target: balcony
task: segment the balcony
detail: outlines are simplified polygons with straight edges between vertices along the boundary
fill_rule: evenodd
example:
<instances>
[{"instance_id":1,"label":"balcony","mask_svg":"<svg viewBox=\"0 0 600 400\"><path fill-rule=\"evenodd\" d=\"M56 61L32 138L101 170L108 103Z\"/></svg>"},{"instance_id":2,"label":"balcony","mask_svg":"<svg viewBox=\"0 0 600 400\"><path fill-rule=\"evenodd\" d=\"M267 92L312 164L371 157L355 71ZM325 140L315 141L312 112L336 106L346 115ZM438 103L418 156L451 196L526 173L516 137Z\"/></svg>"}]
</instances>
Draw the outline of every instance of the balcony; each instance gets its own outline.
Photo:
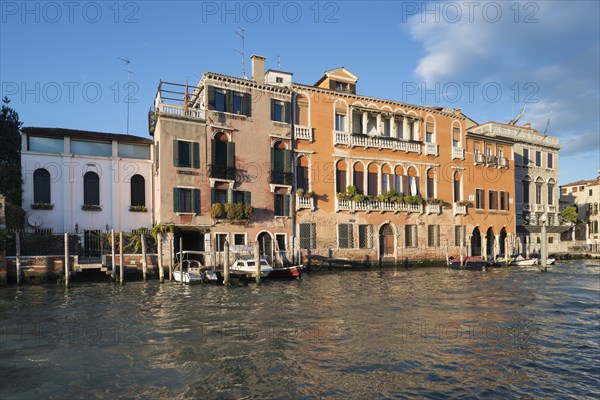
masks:
<instances>
[{"instance_id":1,"label":"balcony","mask_svg":"<svg viewBox=\"0 0 600 400\"><path fill-rule=\"evenodd\" d=\"M486 162L486 158L483 154L479 153L475 153L474 162L476 164L483 164Z\"/></svg>"},{"instance_id":2,"label":"balcony","mask_svg":"<svg viewBox=\"0 0 600 400\"><path fill-rule=\"evenodd\" d=\"M386 211L398 213L399 212L406 212L423 213L423 205L417 204L407 204L395 202L387 202L375 200L366 200L358 202L352 200L336 198L336 211L364 211L369 212L373 211L378 212L386 212Z\"/></svg>"},{"instance_id":3,"label":"balcony","mask_svg":"<svg viewBox=\"0 0 600 400\"><path fill-rule=\"evenodd\" d=\"M355 146L368 148L389 149L395 151L400 151L420 153L421 151L421 143L419 142L405 141L390 137L373 136L369 136L362 134L353 134L341 131L334 131L334 145L347 145L351 147Z\"/></svg>"},{"instance_id":4,"label":"balcony","mask_svg":"<svg viewBox=\"0 0 600 400\"><path fill-rule=\"evenodd\" d=\"M205 110L201 109L187 107L186 109L181 105L173 105L169 104L159 103L157 106L155 111L159 114L167 114L198 119L205 120Z\"/></svg>"},{"instance_id":5,"label":"balcony","mask_svg":"<svg viewBox=\"0 0 600 400\"><path fill-rule=\"evenodd\" d=\"M308 126L299 125L295 125L294 128L294 138L297 140L307 140L312 142L313 140L313 132L312 127Z\"/></svg>"},{"instance_id":6,"label":"balcony","mask_svg":"<svg viewBox=\"0 0 600 400\"><path fill-rule=\"evenodd\" d=\"M494 166L498 165L498 157L490 155L488 155L487 157L486 155L486 160L485 160L487 165L490 166Z\"/></svg>"},{"instance_id":7,"label":"balcony","mask_svg":"<svg viewBox=\"0 0 600 400\"><path fill-rule=\"evenodd\" d=\"M555 205L547 205L547 211L550 212L558 212L558 207Z\"/></svg>"},{"instance_id":8,"label":"balcony","mask_svg":"<svg viewBox=\"0 0 600 400\"><path fill-rule=\"evenodd\" d=\"M545 205L541 204L535 204L534 206L535 212L544 212L545 210Z\"/></svg>"},{"instance_id":9,"label":"balcony","mask_svg":"<svg viewBox=\"0 0 600 400\"><path fill-rule=\"evenodd\" d=\"M435 143L426 143L425 150L425 154L427 155L438 156L438 145Z\"/></svg>"},{"instance_id":10,"label":"balcony","mask_svg":"<svg viewBox=\"0 0 600 400\"><path fill-rule=\"evenodd\" d=\"M533 209L532 205L528 203L524 203L522 207L522 210L526 212L531 212Z\"/></svg>"},{"instance_id":11,"label":"balcony","mask_svg":"<svg viewBox=\"0 0 600 400\"><path fill-rule=\"evenodd\" d=\"M452 147L452 158L455 159L464 159L464 149L461 147Z\"/></svg>"},{"instance_id":12,"label":"balcony","mask_svg":"<svg viewBox=\"0 0 600 400\"><path fill-rule=\"evenodd\" d=\"M461 205L457 203L454 203L454 215L466 215L467 213L467 206L465 205Z\"/></svg>"},{"instance_id":13,"label":"balcony","mask_svg":"<svg viewBox=\"0 0 600 400\"><path fill-rule=\"evenodd\" d=\"M312 197L308 197L300 196L296 195L296 210L305 209L309 209L314 210L314 198Z\"/></svg>"},{"instance_id":14,"label":"balcony","mask_svg":"<svg viewBox=\"0 0 600 400\"><path fill-rule=\"evenodd\" d=\"M426 214L440 214L442 209L442 206L439 204L427 204L426 207Z\"/></svg>"},{"instance_id":15,"label":"balcony","mask_svg":"<svg viewBox=\"0 0 600 400\"><path fill-rule=\"evenodd\" d=\"M505 157L501 157L498 159L499 163L498 162L499 167L508 168L509 166L509 160Z\"/></svg>"},{"instance_id":16,"label":"balcony","mask_svg":"<svg viewBox=\"0 0 600 400\"><path fill-rule=\"evenodd\" d=\"M236 167L230 167L212 164L208 164L208 170L209 178L213 178L213 179L233 181L236 179L237 171Z\"/></svg>"},{"instance_id":17,"label":"balcony","mask_svg":"<svg viewBox=\"0 0 600 400\"><path fill-rule=\"evenodd\" d=\"M291 186L293 181L293 175L292 173L288 173L277 171L271 171L270 182L270 184L275 185Z\"/></svg>"}]
</instances>

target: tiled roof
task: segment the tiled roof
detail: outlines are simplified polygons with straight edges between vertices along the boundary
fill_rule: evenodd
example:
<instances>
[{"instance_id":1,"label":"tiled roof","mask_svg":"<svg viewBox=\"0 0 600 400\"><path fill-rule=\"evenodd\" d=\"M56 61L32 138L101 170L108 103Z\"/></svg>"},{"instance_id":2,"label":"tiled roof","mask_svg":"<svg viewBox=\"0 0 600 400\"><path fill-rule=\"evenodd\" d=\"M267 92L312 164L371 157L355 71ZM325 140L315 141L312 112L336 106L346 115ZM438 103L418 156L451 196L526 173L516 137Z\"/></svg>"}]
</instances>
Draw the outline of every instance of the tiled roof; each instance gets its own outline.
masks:
<instances>
[{"instance_id":1,"label":"tiled roof","mask_svg":"<svg viewBox=\"0 0 600 400\"><path fill-rule=\"evenodd\" d=\"M594 179L592 180L581 180L574 182L566 184L560 185L561 187L574 186L589 185L593 185L598 184L598 179Z\"/></svg>"},{"instance_id":2,"label":"tiled roof","mask_svg":"<svg viewBox=\"0 0 600 400\"><path fill-rule=\"evenodd\" d=\"M60 128L32 127L25 127L20 130L28 135L51 137L65 137L100 140L114 140L121 142L144 144L150 144L154 142L150 139L138 136L122 134L109 133L90 131L79 130Z\"/></svg>"}]
</instances>

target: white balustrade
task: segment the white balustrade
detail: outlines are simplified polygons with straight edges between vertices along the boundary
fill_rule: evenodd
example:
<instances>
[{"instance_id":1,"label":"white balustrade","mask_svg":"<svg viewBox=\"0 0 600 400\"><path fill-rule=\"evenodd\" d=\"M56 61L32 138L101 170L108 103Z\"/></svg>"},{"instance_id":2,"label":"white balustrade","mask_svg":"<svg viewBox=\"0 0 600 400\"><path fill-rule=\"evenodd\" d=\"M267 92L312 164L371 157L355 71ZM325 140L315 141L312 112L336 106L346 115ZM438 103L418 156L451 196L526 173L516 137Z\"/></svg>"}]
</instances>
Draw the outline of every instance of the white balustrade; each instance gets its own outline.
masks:
<instances>
[{"instance_id":1,"label":"white balustrade","mask_svg":"<svg viewBox=\"0 0 600 400\"><path fill-rule=\"evenodd\" d=\"M341 210L356 211L372 211L381 212L385 211L394 212L406 212L423 213L423 206L419 204L407 204L395 202L390 202L375 200L354 201L349 199L344 199L336 198L336 210L341 211Z\"/></svg>"},{"instance_id":2,"label":"white balustrade","mask_svg":"<svg viewBox=\"0 0 600 400\"><path fill-rule=\"evenodd\" d=\"M334 131L334 144L343 144L351 146L378 148L409 152L414 152L419 153L421 150L421 143L417 142L409 142L393 138L377 136L355 135L341 131Z\"/></svg>"},{"instance_id":3,"label":"white balustrade","mask_svg":"<svg viewBox=\"0 0 600 400\"><path fill-rule=\"evenodd\" d=\"M456 203L454 205L454 214L457 215L466 215L467 213L467 206L465 205L460 205Z\"/></svg>"},{"instance_id":4,"label":"white balustrade","mask_svg":"<svg viewBox=\"0 0 600 400\"><path fill-rule=\"evenodd\" d=\"M452 150L452 158L455 159L464 159L464 149L461 147L453 147Z\"/></svg>"},{"instance_id":5,"label":"white balustrade","mask_svg":"<svg viewBox=\"0 0 600 400\"><path fill-rule=\"evenodd\" d=\"M296 196L296 208L297 210L302 209L314 209L314 201L313 197L306 197Z\"/></svg>"},{"instance_id":6,"label":"white balustrade","mask_svg":"<svg viewBox=\"0 0 600 400\"><path fill-rule=\"evenodd\" d=\"M312 141L313 139L313 132L312 127L308 126L299 125L295 125L294 128L294 135L295 139L300 140L307 140Z\"/></svg>"},{"instance_id":7,"label":"white balustrade","mask_svg":"<svg viewBox=\"0 0 600 400\"><path fill-rule=\"evenodd\" d=\"M438 145L435 143L426 143L425 150L425 154L428 155L438 156Z\"/></svg>"}]
</instances>

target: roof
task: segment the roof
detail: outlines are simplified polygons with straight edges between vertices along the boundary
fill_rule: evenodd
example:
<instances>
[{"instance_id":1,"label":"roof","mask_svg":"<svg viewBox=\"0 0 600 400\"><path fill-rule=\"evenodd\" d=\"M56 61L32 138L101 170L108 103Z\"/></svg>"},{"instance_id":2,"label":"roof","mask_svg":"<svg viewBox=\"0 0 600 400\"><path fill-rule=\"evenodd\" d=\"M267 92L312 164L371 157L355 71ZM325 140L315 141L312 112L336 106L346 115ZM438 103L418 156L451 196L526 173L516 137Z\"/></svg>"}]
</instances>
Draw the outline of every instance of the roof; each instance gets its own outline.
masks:
<instances>
[{"instance_id":1,"label":"roof","mask_svg":"<svg viewBox=\"0 0 600 400\"><path fill-rule=\"evenodd\" d=\"M598 179L593 179L591 180L581 180L566 184L560 185L562 187L571 186L590 185L598 184Z\"/></svg>"},{"instance_id":2,"label":"roof","mask_svg":"<svg viewBox=\"0 0 600 400\"><path fill-rule=\"evenodd\" d=\"M25 127L21 129L22 133L29 135L52 137L66 137L87 139L100 140L114 140L122 142L145 144L151 144L154 142L150 139L132 135L110 133L59 128L35 127Z\"/></svg>"}]
</instances>

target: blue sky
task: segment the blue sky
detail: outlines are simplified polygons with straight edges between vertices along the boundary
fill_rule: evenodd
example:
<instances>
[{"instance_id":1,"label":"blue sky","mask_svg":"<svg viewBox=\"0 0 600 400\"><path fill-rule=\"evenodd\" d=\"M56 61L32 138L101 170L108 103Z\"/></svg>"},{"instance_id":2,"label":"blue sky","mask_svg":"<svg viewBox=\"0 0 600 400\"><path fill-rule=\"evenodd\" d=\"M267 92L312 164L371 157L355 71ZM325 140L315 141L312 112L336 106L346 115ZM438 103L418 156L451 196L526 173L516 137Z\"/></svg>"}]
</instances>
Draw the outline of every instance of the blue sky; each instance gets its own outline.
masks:
<instances>
[{"instance_id":1,"label":"blue sky","mask_svg":"<svg viewBox=\"0 0 600 400\"><path fill-rule=\"evenodd\" d=\"M240 38L234 33L242 26L246 36L246 74L250 75L249 55L258 54L267 57L267 67L293 72L295 82L311 84L319 80L325 70L344 66L359 76L358 93L413 103L457 107L479 123L490 120L508 122L526 105L524 119L542 132L550 116L549 134L559 136L562 147L560 158L560 182L595 178L600 162L600 3L596 1L460 1L452 2L266 1L232 2L210 1L37 2L7 1L0 2L0 79L2 96L8 96L26 126L44 126L126 133L126 66L118 57L131 59L133 92L130 107L130 133L147 137L147 114L160 80L192 84L207 70L241 77Z\"/></svg>"}]
</instances>

